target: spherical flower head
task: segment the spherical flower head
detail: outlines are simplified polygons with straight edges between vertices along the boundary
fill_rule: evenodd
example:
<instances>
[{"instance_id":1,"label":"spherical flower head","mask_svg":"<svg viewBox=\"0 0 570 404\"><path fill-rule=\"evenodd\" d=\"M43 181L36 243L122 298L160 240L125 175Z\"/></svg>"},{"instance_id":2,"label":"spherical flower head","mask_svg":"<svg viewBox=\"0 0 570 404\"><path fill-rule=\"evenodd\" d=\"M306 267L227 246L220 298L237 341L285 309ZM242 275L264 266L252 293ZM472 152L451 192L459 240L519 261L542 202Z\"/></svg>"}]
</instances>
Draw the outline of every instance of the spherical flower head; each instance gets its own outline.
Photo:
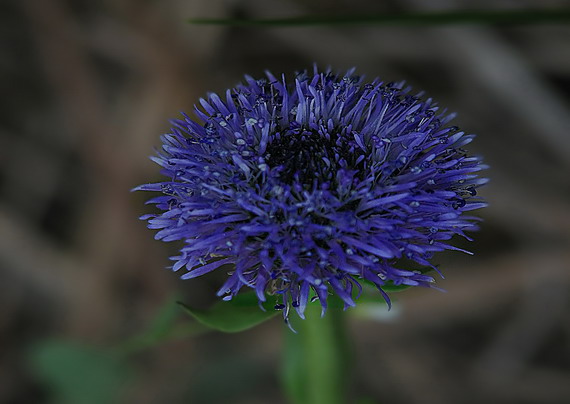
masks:
<instances>
[{"instance_id":1,"label":"spherical flower head","mask_svg":"<svg viewBox=\"0 0 570 404\"><path fill-rule=\"evenodd\" d=\"M256 80L246 75L244 83L226 91L225 96L210 94L194 110L201 123L183 114L184 119L173 120L171 132L162 136L162 150L153 159L161 168L166 181L139 186L135 190L156 191L162 194L150 200L162 213L143 216L160 241L184 241L179 255L172 258L174 271L185 270L182 279L194 278L231 264L227 279L217 294L225 300L231 300L241 289L252 288L262 303L272 295L287 320L291 306L302 317L309 300L318 299L325 313L329 294L336 294L347 306L354 306L363 282L373 283L389 304L389 297L382 288L388 285L431 286L435 280L426 272L438 269L429 262L433 253L448 249L459 250L448 243L455 234L468 238L464 231L475 230L477 219L464 213L485 206L475 190L487 181L474 173L484 168L480 158L468 155L462 147L471 142L474 136L447 125L454 115L442 112L432 100L414 94L403 83L365 82L350 69L345 75L318 71L316 66L313 73L300 72L290 81L266 73L267 78Z\"/></svg>"}]
</instances>

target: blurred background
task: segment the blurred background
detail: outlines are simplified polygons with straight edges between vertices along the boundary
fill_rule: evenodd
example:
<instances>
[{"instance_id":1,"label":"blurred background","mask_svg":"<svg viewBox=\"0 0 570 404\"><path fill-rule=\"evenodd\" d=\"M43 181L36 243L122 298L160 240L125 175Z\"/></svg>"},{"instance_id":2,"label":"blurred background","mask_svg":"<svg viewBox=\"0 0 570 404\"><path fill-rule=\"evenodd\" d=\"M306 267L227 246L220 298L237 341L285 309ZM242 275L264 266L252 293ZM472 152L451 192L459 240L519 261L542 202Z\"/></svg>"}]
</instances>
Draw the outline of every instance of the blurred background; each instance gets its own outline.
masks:
<instances>
[{"instance_id":1,"label":"blurred background","mask_svg":"<svg viewBox=\"0 0 570 404\"><path fill-rule=\"evenodd\" d=\"M286 403L279 386L279 363L283 326L279 318L237 335L207 333L194 325L173 303L177 299L202 308L210 304L220 280L214 275L186 282L164 268L178 246L157 242L137 217L153 210L143 204L149 194L128 192L136 185L160 179L157 166L148 159L169 127L168 120L187 110L208 91L221 91L239 82L245 73L260 77L265 69L289 74L314 64L342 69L357 66L358 73L391 81L404 80L459 114L454 124L479 136L469 150L485 156L491 183L481 191L491 206L479 213L485 220L473 243L457 242L476 253L473 257L457 253L436 256L447 278L438 283L448 293L415 289L397 295L395 309L350 319L354 361L353 402L367 397L366 403L570 403L570 25L552 24L500 27L469 25L439 27L387 26L273 28L193 26L184 21L189 17L250 18L442 10L570 8L568 0L380 0L303 0L165 1L7 0L0 3L0 300L0 403ZM180 333L155 343L174 326Z\"/></svg>"}]
</instances>

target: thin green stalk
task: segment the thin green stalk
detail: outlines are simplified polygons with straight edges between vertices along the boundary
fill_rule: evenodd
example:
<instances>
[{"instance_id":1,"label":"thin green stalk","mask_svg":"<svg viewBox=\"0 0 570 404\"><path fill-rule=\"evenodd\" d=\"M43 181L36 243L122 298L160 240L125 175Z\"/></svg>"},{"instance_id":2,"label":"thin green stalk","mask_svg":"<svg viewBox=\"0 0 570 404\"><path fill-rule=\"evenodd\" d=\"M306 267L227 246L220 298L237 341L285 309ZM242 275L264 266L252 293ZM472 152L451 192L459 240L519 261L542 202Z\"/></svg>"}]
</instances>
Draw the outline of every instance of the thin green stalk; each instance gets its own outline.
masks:
<instances>
[{"instance_id":1,"label":"thin green stalk","mask_svg":"<svg viewBox=\"0 0 570 404\"><path fill-rule=\"evenodd\" d=\"M467 11L433 12L405 13L388 13L377 15L367 15L315 16L309 16L285 18L250 19L233 19L193 18L188 20L189 24L204 25L255 26L262 27L291 27L296 26L341 25L443 25L470 24L493 25L534 24L570 24L570 9L565 9L519 10Z\"/></svg>"},{"instance_id":2,"label":"thin green stalk","mask_svg":"<svg viewBox=\"0 0 570 404\"><path fill-rule=\"evenodd\" d=\"M349 377L346 334L344 327L344 312L339 309L329 309L324 318L320 318L320 304L310 304L306 311L306 320L293 319L297 334L288 329L285 330L285 345L283 363L283 381L290 400L293 404L345 404L347 400L346 396Z\"/></svg>"}]
</instances>

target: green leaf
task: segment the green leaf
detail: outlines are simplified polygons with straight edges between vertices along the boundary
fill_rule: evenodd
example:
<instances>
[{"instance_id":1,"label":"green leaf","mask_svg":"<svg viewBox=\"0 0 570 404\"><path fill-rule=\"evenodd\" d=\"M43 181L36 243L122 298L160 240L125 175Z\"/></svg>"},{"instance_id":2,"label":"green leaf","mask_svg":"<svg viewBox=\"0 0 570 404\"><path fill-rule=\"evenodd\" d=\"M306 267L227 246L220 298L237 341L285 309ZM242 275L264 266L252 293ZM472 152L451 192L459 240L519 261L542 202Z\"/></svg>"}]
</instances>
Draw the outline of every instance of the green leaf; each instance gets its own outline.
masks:
<instances>
[{"instance_id":1,"label":"green leaf","mask_svg":"<svg viewBox=\"0 0 570 404\"><path fill-rule=\"evenodd\" d=\"M229 301L221 301L216 303L210 308L206 310L193 309L180 302L177 303L185 309L185 311L202 324L219 331L233 333L246 330L270 319L279 313L272 305L266 302L263 305L265 312L260 308L258 302L258 298L254 292L247 292L239 294Z\"/></svg>"},{"instance_id":2,"label":"green leaf","mask_svg":"<svg viewBox=\"0 0 570 404\"><path fill-rule=\"evenodd\" d=\"M139 334L132 337L118 345L115 349L118 354L129 354L153 347L167 341L197 335L209 330L199 323L195 323L189 324L187 321L182 324L177 324L176 320L180 313L176 298L170 298L159 310L155 318L146 330Z\"/></svg>"},{"instance_id":3,"label":"green leaf","mask_svg":"<svg viewBox=\"0 0 570 404\"><path fill-rule=\"evenodd\" d=\"M35 346L30 353L29 358L32 369L36 374L50 389L53 395L53 402L64 404L99 404L116 403L124 385L129 378L131 370L123 360L108 351L74 342L54 340L43 342Z\"/></svg>"},{"instance_id":4,"label":"green leaf","mask_svg":"<svg viewBox=\"0 0 570 404\"><path fill-rule=\"evenodd\" d=\"M192 24L209 25L276 27L332 25L368 25L372 24L385 25L439 25L462 24L510 25L515 24L536 24L553 23L566 24L570 22L570 9L545 9L541 10L503 10L481 11L464 11L408 13L386 13L378 15L368 15L352 16L348 15L332 16L310 16L286 18L262 19L227 19L195 18L187 21Z\"/></svg>"}]
</instances>

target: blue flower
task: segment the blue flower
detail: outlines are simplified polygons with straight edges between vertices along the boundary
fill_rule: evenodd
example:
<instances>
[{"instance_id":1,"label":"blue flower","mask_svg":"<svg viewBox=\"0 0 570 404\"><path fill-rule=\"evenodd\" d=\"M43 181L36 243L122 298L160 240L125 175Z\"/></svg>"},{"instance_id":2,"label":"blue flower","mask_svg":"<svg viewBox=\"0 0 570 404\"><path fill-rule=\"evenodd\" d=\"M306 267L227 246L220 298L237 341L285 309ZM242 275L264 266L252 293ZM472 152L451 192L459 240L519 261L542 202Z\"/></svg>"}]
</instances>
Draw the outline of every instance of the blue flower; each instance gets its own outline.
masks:
<instances>
[{"instance_id":1,"label":"blue flower","mask_svg":"<svg viewBox=\"0 0 570 404\"><path fill-rule=\"evenodd\" d=\"M173 120L171 132L162 136L162 150L154 159L168 179L159 183L141 185L135 189L162 193L150 200L162 213L143 216L160 241L184 241L179 255L172 258L174 271L184 270L183 279L196 278L231 263L231 271L217 295L228 301L244 288L254 289L260 302L276 295L276 309L283 309L286 320L292 306L301 318L311 296L319 300L325 314L328 294L336 294L347 306L354 306L362 281L374 284L389 304L389 297L382 288L387 285L433 286L434 279L426 272L439 269L430 263L433 253L448 249L464 251L449 244L451 237L476 229L478 219L464 213L485 206L475 190L487 181L475 174L484 167L479 157L471 156L462 148L475 137L447 124L454 116L440 110L432 99L413 94L403 83L365 82L351 70L341 76L330 71L320 72L315 68L313 73L301 72L291 81L266 73L267 78L256 80L246 75L244 83L226 91L225 96L210 94L194 110L201 123L183 114L184 119Z\"/></svg>"}]
</instances>

